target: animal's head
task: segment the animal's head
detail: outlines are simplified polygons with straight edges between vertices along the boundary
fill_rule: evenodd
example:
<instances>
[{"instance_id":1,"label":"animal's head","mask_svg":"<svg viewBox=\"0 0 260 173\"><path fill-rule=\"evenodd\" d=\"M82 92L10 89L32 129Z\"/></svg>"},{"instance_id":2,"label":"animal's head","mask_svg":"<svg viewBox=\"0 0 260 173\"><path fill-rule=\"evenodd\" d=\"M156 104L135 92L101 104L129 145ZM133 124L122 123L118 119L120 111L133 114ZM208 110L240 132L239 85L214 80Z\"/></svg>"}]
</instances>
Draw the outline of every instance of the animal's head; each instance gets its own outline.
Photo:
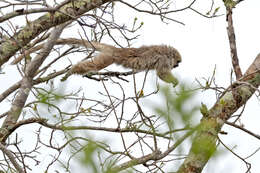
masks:
<instances>
[{"instance_id":1,"label":"animal's head","mask_svg":"<svg viewBox=\"0 0 260 173\"><path fill-rule=\"evenodd\" d=\"M181 56L177 49L176 49L172 47L167 47L169 48L168 55L167 54L168 58L169 58L171 59L170 64L171 67L174 68L178 67L179 64L182 60Z\"/></svg>"}]
</instances>

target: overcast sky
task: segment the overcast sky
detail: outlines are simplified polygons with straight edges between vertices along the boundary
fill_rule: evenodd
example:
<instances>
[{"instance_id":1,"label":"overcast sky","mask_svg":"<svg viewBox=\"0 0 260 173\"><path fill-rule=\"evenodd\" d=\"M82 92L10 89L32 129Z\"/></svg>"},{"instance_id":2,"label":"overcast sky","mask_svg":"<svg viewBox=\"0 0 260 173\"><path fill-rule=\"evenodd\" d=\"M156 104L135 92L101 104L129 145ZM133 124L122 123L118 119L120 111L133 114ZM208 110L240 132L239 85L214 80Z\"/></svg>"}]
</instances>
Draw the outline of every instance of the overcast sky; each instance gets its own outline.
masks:
<instances>
[{"instance_id":1,"label":"overcast sky","mask_svg":"<svg viewBox=\"0 0 260 173\"><path fill-rule=\"evenodd\" d=\"M183 58L182 62L178 68L173 70L174 74L178 77L180 81L195 84L195 78L201 79L210 77L216 64L216 81L218 85L226 87L230 84L231 61L230 54L229 44L227 36L225 15L221 17L210 19L204 18L191 11L185 11L185 12L173 14L170 16L186 24L185 26L172 22L168 25L162 24L159 18L151 15L138 15L138 21L144 21L143 29L140 31L141 37L134 42L133 46L137 47L142 45L165 44L171 45L179 50ZM242 72L245 72L260 51L259 47L260 43L260 0L245 0L236 7L233 11L233 17L238 51L238 55ZM260 145L259 141L241 131L226 126L222 129L228 132L228 135L221 135L221 139L231 148L237 147L233 150L244 157L249 155L257 149ZM237 158L229 152L225 152L224 157L221 155L215 159L210 161L207 167L210 167L210 172L213 173L211 168L216 168L215 173L223 172L236 173L241 173L245 172L246 168L242 161ZM246 128L260 135L260 127L259 123L260 117L260 103L254 95L248 103L242 118L242 122ZM7 76L1 75L0 81L1 85L0 91L1 93L11 84L18 80L11 71L15 68L10 66L6 68ZM122 23L131 22L136 15L125 7L119 8L117 18ZM199 93L198 101L206 104L209 108L216 102L214 92ZM256 173L260 171L260 166L259 164L260 156L259 152L248 160L252 164L251 172ZM202 0L196 3L196 7L204 13L209 9L211 0L208 5ZM221 1L215 6L221 6L219 14L226 14ZM78 85L76 81L78 77L75 80L71 79L72 85ZM0 107L3 110L7 108L8 104L2 105ZM178 3L175 8L181 7L183 5ZM92 85L88 83L85 87L91 88ZM206 167L204 173L208 172ZM93 86L97 84L93 83Z\"/></svg>"},{"instance_id":2,"label":"overcast sky","mask_svg":"<svg viewBox=\"0 0 260 173\"><path fill-rule=\"evenodd\" d=\"M167 25L161 23L158 17L147 15L138 16L138 20L144 21L144 26L142 30L140 38L136 40L134 46L161 44L168 44L178 49L183 57L183 61L178 68L173 70L180 80L195 84L195 78L201 79L210 77L216 64L216 81L219 86L227 87L230 83L231 63L229 44L226 27L227 25L225 15L221 17L210 19L205 18L187 9L187 11L170 15L175 19L185 23L185 26L172 22ZM236 37L239 61L243 73L245 72L260 51L259 47L260 43L260 0L246 0L238 5L233 11L233 18ZM222 129L228 131L228 135L220 135L222 140L231 148L235 148L234 151L242 157L248 156L260 147L260 142L252 137L239 130L226 126ZM220 173L224 172L235 173L243 173L247 170L245 164L240 160L229 152L225 152L220 157L210 160L206 168L203 172ZM241 119L245 127L257 134L260 134L260 128L259 124L260 116L260 102L254 95L247 104L245 111ZM210 108L216 101L214 92L207 92L199 95L197 99L206 104ZM260 157L260 152L247 160L252 164L251 172L256 173L260 171L260 167L259 163ZM123 10L119 12L118 18L123 23L129 18L128 23L132 20L135 15L131 18L129 14L131 14L131 10L127 11L124 7L119 9ZM205 14L211 5L211 1L198 1L194 8L199 9ZM215 2L216 7L221 6L220 10L218 14L225 14L225 10L221 1ZM182 7L183 3L177 3L176 8ZM126 17L121 15L126 13Z\"/></svg>"}]
</instances>

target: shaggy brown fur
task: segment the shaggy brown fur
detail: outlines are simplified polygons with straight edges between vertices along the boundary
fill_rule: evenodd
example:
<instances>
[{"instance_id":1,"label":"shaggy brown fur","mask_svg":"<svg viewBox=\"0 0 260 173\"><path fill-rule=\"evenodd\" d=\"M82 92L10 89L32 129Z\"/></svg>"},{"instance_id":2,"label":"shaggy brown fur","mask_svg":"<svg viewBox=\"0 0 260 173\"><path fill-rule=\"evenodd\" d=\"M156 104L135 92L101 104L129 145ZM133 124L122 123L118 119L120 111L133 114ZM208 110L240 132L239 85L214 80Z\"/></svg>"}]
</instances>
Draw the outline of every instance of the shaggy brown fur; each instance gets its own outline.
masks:
<instances>
[{"instance_id":1,"label":"shaggy brown fur","mask_svg":"<svg viewBox=\"0 0 260 173\"><path fill-rule=\"evenodd\" d=\"M98 71L114 63L121 65L127 68L131 68L131 69L140 71L145 70L155 69L159 77L166 82L171 82L171 69L177 67L181 60L181 56L178 51L174 48L169 46L164 45L144 46L137 48L117 48L113 46L96 42L92 42L90 43L86 43L85 46L92 48L100 52L98 55L91 60L87 60L80 62L72 67L71 72L73 74L85 74L92 71Z\"/></svg>"}]
</instances>

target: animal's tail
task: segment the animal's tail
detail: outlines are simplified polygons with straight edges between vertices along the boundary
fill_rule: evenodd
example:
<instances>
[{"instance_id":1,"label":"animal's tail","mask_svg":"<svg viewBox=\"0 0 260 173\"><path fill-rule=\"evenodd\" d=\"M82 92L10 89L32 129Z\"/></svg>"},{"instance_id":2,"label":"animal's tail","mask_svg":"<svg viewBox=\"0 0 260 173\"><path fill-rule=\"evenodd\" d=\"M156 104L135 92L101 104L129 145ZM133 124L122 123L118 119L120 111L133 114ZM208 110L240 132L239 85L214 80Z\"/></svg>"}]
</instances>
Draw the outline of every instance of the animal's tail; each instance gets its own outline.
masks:
<instances>
[{"instance_id":1,"label":"animal's tail","mask_svg":"<svg viewBox=\"0 0 260 173\"><path fill-rule=\"evenodd\" d=\"M68 38L64 39L58 39L55 44L62 45L66 45L64 44L71 45L76 45L81 46L92 49L99 51L101 51L105 49L107 50L111 49L111 51L114 47L110 45L105 44L93 41L94 42L87 41L87 40L71 38ZM27 56L41 49L43 49L42 48L44 44L40 44L36 46L29 49L25 51L17 58L11 63L13 65L18 63Z\"/></svg>"},{"instance_id":2,"label":"animal's tail","mask_svg":"<svg viewBox=\"0 0 260 173\"><path fill-rule=\"evenodd\" d=\"M63 44L74 45L80 45L87 48L91 48L95 50L100 51L104 50L104 49L109 47L113 48L113 46L97 42L93 41L89 41L80 39L71 38L67 38L65 39L58 39L56 42L56 44L60 44L65 45Z\"/></svg>"}]
</instances>

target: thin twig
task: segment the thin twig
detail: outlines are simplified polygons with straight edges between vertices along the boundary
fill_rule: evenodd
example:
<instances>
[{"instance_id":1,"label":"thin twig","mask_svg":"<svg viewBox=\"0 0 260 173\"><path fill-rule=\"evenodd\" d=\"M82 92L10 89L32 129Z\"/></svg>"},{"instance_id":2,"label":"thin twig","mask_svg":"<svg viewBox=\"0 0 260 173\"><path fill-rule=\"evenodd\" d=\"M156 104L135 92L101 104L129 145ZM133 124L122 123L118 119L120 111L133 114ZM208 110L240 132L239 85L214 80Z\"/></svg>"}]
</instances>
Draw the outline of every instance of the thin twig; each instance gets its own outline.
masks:
<instances>
[{"instance_id":1,"label":"thin twig","mask_svg":"<svg viewBox=\"0 0 260 173\"><path fill-rule=\"evenodd\" d=\"M10 160L10 161L18 172L21 173L25 173L21 166L19 165L15 159L15 157L10 150L7 149L4 145L0 143L0 150L2 150L2 151Z\"/></svg>"},{"instance_id":2,"label":"thin twig","mask_svg":"<svg viewBox=\"0 0 260 173\"><path fill-rule=\"evenodd\" d=\"M224 123L239 129L247 133L256 138L260 140L260 135L255 134L252 132L244 128L243 127L233 123L227 121L227 122Z\"/></svg>"},{"instance_id":3,"label":"thin twig","mask_svg":"<svg viewBox=\"0 0 260 173\"><path fill-rule=\"evenodd\" d=\"M227 30L229 41L230 46L231 54L232 63L233 67L236 77L237 80L241 78L242 76L242 72L239 65L239 59L238 59L236 43L235 34L233 25L232 12L232 8L228 7L226 7L226 13L227 11L226 18L228 25Z\"/></svg>"}]
</instances>

